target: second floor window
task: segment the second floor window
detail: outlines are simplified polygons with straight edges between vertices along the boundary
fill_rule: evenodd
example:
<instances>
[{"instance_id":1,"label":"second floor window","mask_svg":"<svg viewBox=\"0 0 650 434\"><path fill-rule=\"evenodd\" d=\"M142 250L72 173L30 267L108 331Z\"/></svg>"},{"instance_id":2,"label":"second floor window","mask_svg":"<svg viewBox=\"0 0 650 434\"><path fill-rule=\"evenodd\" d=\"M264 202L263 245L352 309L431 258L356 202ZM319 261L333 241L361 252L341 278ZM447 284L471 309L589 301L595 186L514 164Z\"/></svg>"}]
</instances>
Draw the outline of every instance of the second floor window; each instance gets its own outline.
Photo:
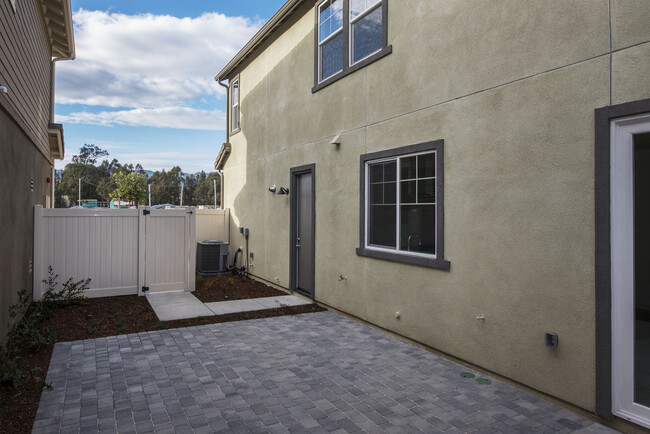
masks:
<instances>
[{"instance_id":1,"label":"second floor window","mask_svg":"<svg viewBox=\"0 0 650 434\"><path fill-rule=\"evenodd\" d=\"M350 0L350 37L351 43L350 58L350 63L353 64L379 51L382 47L382 0Z\"/></svg>"},{"instance_id":2,"label":"second floor window","mask_svg":"<svg viewBox=\"0 0 650 434\"><path fill-rule=\"evenodd\" d=\"M319 21L319 37L320 79L322 80L326 79L341 71L342 71L343 43L343 0L328 0L320 6Z\"/></svg>"},{"instance_id":3,"label":"second floor window","mask_svg":"<svg viewBox=\"0 0 650 434\"><path fill-rule=\"evenodd\" d=\"M231 88L231 132L236 132L240 130L240 104L239 81L239 76L232 81Z\"/></svg>"},{"instance_id":4,"label":"second floor window","mask_svg":"<svg viewBox=\"0 0 650 434\"><path fill-rule=\"evenodd\" d=\"M391 47L387 45L387 0L326 0L317 5L317 19L316 76L316 83L314 91L378 59L391 52Z\"/></svg>"}]
</instances>

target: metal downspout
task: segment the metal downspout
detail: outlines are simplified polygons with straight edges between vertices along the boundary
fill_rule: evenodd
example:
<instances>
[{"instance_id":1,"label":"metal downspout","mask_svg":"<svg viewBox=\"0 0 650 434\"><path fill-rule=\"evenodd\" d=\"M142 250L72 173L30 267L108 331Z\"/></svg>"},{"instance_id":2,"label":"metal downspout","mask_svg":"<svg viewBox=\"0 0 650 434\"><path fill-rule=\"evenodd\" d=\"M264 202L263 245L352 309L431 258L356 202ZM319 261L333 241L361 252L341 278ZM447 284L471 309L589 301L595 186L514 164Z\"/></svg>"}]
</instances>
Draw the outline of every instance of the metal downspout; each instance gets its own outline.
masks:
<instances>
[{"instance_id":1,"label":"metal downspout","mask_svg":"<svg viewBox=\"0 0 650 434\"><path fill-rule=\"evenodd\" d=\"M229 86L225 84L220 80L217 80L218 84L226 89L226 93L227 97L226 99L227 103L226 116L226 139L225 143L229 143L229 135L230 127L229 129L230 121L230 113L228 100L229 96ZM219 170L219 169L215 167L220 178L220 209L224 210L223 203L224 184L223 175L223 170Z\"/></svg>"}]
</instances>

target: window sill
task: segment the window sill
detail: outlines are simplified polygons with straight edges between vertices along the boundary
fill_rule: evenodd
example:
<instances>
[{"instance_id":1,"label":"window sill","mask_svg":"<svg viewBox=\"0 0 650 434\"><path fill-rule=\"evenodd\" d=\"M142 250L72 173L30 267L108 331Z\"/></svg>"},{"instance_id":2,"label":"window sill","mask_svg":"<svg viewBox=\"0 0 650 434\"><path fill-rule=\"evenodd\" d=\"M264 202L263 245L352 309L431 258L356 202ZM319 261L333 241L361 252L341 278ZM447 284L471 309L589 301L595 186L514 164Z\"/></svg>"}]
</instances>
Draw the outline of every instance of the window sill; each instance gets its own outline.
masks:
<instances>
[{"instance_id":1,"label":"window sill","mask_svg":"<svg viewBox=\"0 0 650 434\"><path fill-rule=\"evenodd\" d=\"M230 135L232 136L233 135L240 132L241 131L241 127L235 130L230 131L229 134Z\"/></svg>"},{"instance_id":2,"label":"window sill","mask_svg":"<svg viewBox=\"0 0 650 434\"><path fill-rule=\"evenodd\" d=\"M366 58L351 66L321 82L316 84L312 89L312 93L315 93L320 90L326 87L344 77L384 57L392 52L392 46L388 45L372 55Z\"/></svg>"},{"instance_id":3,"label":"window sill","mask_svg":"<svg viewBox=\"0 0 650 434\"><path fill-rule=\"evenodd\" d=\"M356 255L361 256L390 261L403 263L437 269L446 270L450 270L450 262L444 259L430 258L418 256L412 256L396 253L386 251L382 251L360 247L356 249Z\"/></svg>"}]
</instances>

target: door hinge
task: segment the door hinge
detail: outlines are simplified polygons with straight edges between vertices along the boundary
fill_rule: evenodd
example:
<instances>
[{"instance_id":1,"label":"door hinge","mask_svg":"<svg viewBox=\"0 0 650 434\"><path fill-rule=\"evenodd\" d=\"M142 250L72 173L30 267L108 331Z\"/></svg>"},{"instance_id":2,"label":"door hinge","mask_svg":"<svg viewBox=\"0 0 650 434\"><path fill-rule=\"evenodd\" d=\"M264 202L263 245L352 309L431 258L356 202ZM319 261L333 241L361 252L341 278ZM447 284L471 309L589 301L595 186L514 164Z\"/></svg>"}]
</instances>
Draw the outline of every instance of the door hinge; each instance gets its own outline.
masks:
<instances>
[{"instance_id":1,"label":"door hinge","mask_svg":"<svg viewBox=\"0 0 650 434\"><path fill-rule=\"evenodd\" d=\"M149 287L145 286L144 286L141 288L142 292L147 292L149 291Z\"/></svg>"},{"instance_id":2,"label":"door hinge","mask_svg":"<svg viewBox=\"0 0 650 434\"><path fill-rule=\"evenodd\" d=\"M145 216L150 214L152 212L149 210L145 210L147 209L143 210L143 215L145 215Z\"/></svg>"}]
</instances>

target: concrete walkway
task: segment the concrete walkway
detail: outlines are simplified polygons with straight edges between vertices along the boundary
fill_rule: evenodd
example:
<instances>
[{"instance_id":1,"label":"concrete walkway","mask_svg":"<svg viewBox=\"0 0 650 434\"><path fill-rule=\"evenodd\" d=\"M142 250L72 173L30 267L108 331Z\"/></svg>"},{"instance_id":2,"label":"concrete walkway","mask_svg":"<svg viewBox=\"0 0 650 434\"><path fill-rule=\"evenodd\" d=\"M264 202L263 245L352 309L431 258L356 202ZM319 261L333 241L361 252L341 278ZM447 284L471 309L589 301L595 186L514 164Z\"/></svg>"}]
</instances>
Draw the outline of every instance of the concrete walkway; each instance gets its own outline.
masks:
<instances>
[{"instance_id":1,"label":"concrete walkway","mask_svg":"<svg viewBox=\"0 0 650 434\"><path fill-rule=\"evenodd\" d=\"M166 321L236 313L275 308L286 306L294 306L314 303L300 297L291 295L259 298L207 303L203 303L190 292L184 291L170 291L165 292L146 294L147 299L158 317L162 321Z\"/></svg>"},{"instance_id":2,"label":"concrete walkway","mask_svg":"<svg viewBox=\"0 0 650 434\"><path fill-rule=\"evenodd\" d=\"M484 376L364 325L331 312L314 313L191 327L56 344L46 381L51 382L53 389L43 391L34 427L34 433L66 432L206 433L217 432L253 433L272 432L377 432L516 433L530 432L555 433L604 433L610 430L579 415Z\"/></svg>"}]
</instances>

